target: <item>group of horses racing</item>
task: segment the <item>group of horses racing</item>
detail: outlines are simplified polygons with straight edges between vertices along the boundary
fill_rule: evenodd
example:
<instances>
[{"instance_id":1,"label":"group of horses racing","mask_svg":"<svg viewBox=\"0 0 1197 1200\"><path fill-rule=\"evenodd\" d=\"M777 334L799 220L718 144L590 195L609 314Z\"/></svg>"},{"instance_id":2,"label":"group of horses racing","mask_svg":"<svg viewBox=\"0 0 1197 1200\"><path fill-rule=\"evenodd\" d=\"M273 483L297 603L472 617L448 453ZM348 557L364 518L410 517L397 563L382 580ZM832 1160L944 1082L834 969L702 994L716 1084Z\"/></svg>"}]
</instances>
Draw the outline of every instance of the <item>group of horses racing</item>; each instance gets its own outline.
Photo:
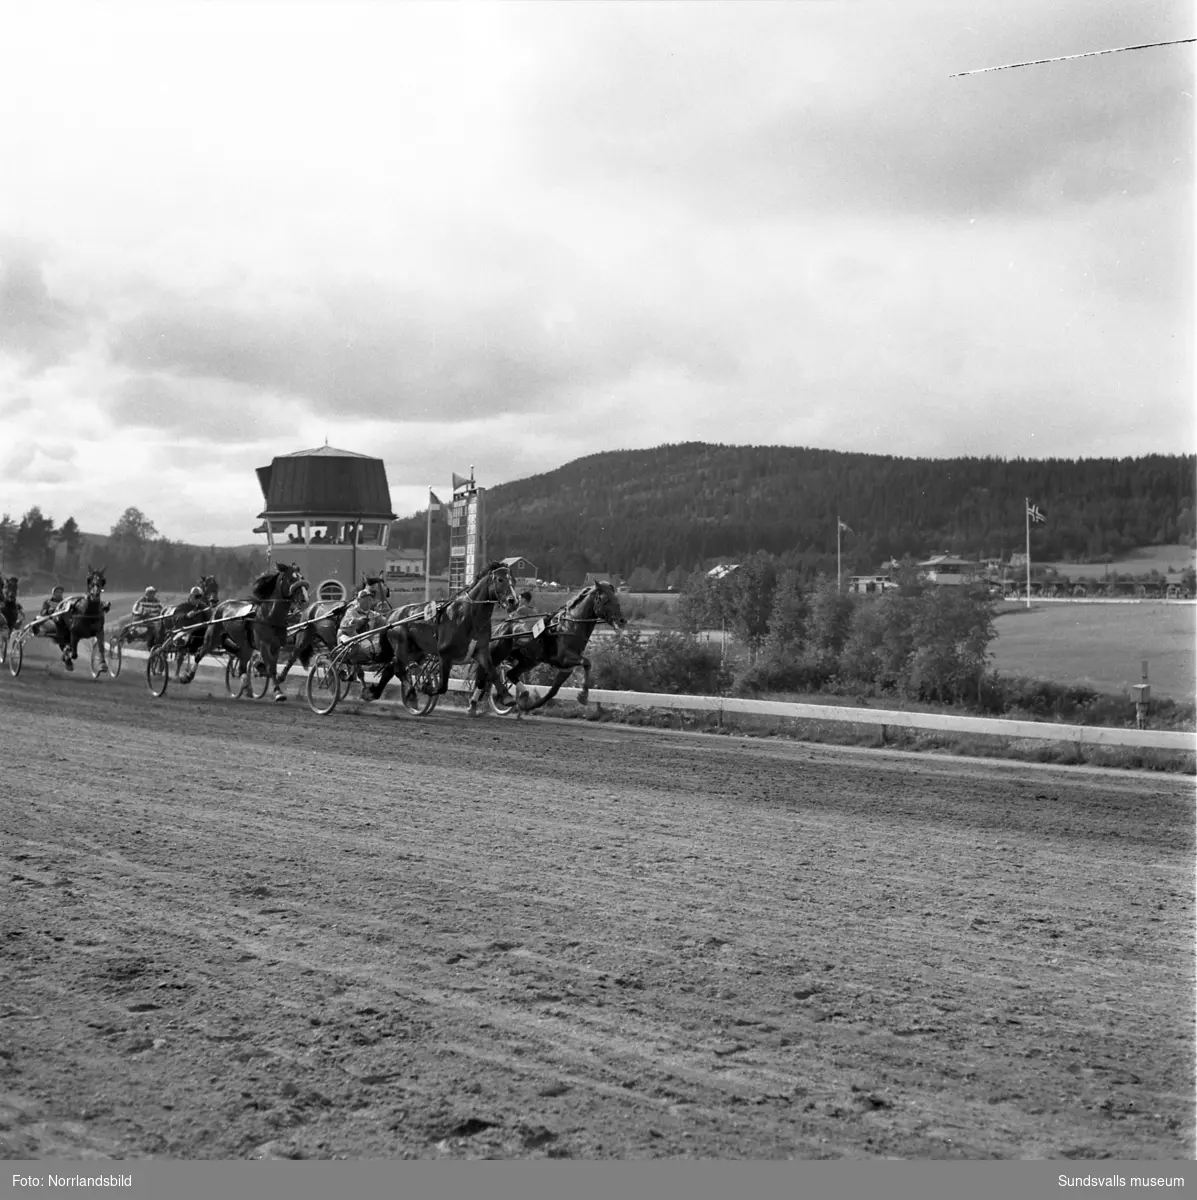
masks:
<instances>
[{"instance_id":1,"label":"group of horses racing","mask_svg":"<svg viewBox=\"0 0 1197 1200\"><path fill-rule=\"evenodd\" d=\"M220 601L217 579L205 575L185 600L151 616L130 614L105 636L105 573L89 566L85 594L71 595L26 622L18 599L19 579L7 577L0 592L0 663L7 661L13 677L20 673L26 640L37 635L54 639L67 669L72 671L80 640L92 638L91 667L94 676L120 674L124 645L140 641L148 651L145 676L152 695L165 696L171 677L181 684L190 683L204 658L224 654L229 695L261 697L271 688L276 702L286 700L282 685L297 661L307 670L306 693L311 710L326 715L359 683L363 701L378 700L393 679L399 679L403 706L416 715L428 714L448 688L451 668L466 663L470 680L469 713L475 716L483 699L499 715L534 711L550 701L578 666L585 680L577 699L585 704L591 684L591 663L584 653L597 624L626 627L613 583L595 579L553 612L512 617L507 613L517 597L508 566L493 561L469 584L447 599L392 607L385 579L363 576L357 600L309 602L309 584L295 564L279 564L255 579L248 597ZM537 698L523 683L525 675L543 663L557 671L549 690ZM346 629L346 613L356 602L360 631Z\"/></svg>"}]
</instances>

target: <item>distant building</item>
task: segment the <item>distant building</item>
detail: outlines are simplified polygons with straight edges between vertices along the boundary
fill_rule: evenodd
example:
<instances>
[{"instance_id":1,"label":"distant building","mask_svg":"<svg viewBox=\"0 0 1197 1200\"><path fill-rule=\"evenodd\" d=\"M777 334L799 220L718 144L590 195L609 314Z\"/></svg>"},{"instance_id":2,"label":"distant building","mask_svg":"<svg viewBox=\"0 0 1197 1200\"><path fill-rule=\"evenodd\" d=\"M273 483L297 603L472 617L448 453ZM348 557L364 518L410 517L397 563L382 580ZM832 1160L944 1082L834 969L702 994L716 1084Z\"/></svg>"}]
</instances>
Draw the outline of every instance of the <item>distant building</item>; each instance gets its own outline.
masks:
<instances>
[{"instance_id":1,"label":"distant building","mask_svg":"<svg viewBox=\"0 0 1197 1200\"><path fill-rule=\"evenodd\" d=\"M887 575L883 574L876 575L851 576L847 585L847 591L859 594L871 594L880 593L898 588L898 584Z\"/></svg>"},{"instance_id":2,"label":"distant building","mask_svg":"<svg viewBox=\"0 0 1197 1200\"><path fill-rule=\"evenodd\" d=\"M717 580L722 579L739 568L739 564L731 563L733 564L719 564L707 571L707 577Z\"/></svg>"},{"instance_id":3,"label":"distant building","mask_svg":"<svg viewBox=\"0 0 1197 1200\"><path fill-rule=\"evenodd\" d=\"M396 549L389 553L386 564L386 572L389 577L410 575L423 576L425 565L425 556L423 551L411 549Z\"/></svg>"},{"instance_id":4,"label":"distant building","mask_svg":"<svg viewBox=\"0 0 1197 1200\"><path fill-rule=\"evenodd\" d=\"M522 556L512 556L501 560L502 564L507 567L516 586L521 587L531 587L539 585L536 568L534 564Z\"/></svg>"},{"instance_id":5,"label":"distant building","mask_svg":"<svg viewBox=\"0 0 1197 1200\"><path fill-rule=\"evenodd\" d=\"M921 576L929 582L941 585L958 585L974 580L980 569L977 563L945 554L933 556L929 559L917 564Z\"/></svg>"}]
</instances>

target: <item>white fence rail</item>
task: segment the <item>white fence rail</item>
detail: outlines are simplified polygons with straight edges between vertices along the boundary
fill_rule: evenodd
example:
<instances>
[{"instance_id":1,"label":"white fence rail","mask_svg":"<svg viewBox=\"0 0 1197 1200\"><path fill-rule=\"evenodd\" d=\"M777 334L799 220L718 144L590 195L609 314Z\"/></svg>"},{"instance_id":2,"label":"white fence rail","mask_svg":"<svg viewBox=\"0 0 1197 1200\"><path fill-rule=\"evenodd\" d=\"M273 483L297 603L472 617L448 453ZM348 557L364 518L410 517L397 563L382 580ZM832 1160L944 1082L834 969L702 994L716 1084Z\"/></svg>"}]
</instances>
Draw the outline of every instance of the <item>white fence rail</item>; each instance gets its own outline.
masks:
<instances>
[{"instance_id":1,"label":"white fence rail","mask_svg":"<svg viewBox=\"0 0 1197 1200\"><path fill-rule=\"evenodd\" d=\"M592 689L589 694L591 701L620 706L705 712L729 715L741 714L897 728L905 728L1095 745L1197 751L1197 733L1129 729L972 717L952 714L928 713L704 696L691 696ZM468 690L466 680L450 680L450 688L456 691ZM557 695L564 699L576 698L578 689L564 688ZM542 695L548 688L531 686L529 690Z\"/></svg>"},{"instance_id":2,"label":"white fence rail","mask_svg":"<svg viewBox=\"0 0 1197 1200\"><path fill-rule=\"evenodd\" d=\"M593 702L617 706L712 713L718 715L753 715L814 721L980 735L1070 743L1091 746L1117 746L1197 752L1197 733L985 718L941 713L930 713L707 696L695 696L592 689L588 695ZM449 690L456 692L469 691L468 681L450 678ZM579 689L563 687L556 695L563 700L576 699ZM133 648L124 650L126 658L146 658L146 652ZM201 662L200 670L207 668L225 670L222 662ZM528 690L539 696L548 691L547 687L531 684ZM291 674L307 675L298 663Z\"/></svg>"}]
</instances>

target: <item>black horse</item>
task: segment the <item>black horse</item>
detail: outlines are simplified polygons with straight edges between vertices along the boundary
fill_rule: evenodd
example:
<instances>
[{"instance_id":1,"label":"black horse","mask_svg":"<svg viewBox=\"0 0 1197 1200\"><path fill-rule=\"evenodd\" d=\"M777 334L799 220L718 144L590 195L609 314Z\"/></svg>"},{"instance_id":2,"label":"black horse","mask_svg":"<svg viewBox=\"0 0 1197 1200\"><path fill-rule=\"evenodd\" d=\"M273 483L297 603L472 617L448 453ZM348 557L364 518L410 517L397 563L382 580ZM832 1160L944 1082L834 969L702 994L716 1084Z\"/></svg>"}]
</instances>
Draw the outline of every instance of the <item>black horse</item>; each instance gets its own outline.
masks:
<instances>
[{"instance_id":1,"label":"black horse","mask_svg":"<svg viewBox=\"0 0 1197 1200\"><path fill-rule=\"evenodd\" d=\"M337 601L316 601L305 605L298 613L297 629L293 641L289 643L286 661L278 675L280 688L297 659L305 669L309 667L312 657L322 649L330 651L336 648L340 622L351 600ZM373 593L376 603L374 611L381 616L387 616L392 610L389 600L390 590L382 576L362 576L358 590L367 589Z\"/></svg>"},{"instance_id":2,"label":"black horse","mask_svg":"<svg viewBox=\"0 0 1197 1200\"><path fill-rule=\"evenodd\" d=\"M195 654L192 668L185 678L188 682L194 676L195 668L205 656L219 649L236 655L239 663L238 674L244 677L252 654L255 650L261 655L276 701L285 701L277 676L278 655L286 640L289 621L295 604L305 600L307 584L296 564L278 564L275 568L262 574L251 587L251 599L228 600L217 604L213 610L202 643Z\"/></svg>"},{"instance_id":3,"label":"black horse","mask_svg":"<svg viewBox=\"0 0 1197 1200\"><path fill-rule=\"evenodd\" d=\"M577 697L579 703L586 704L591 683L591 662L584 652L596 625L602 621L619 630L626 627L615 588L609 581L596 581L585 587L560 608L545 617L530 616L504 621L495 628L490 645L490 661L496 677L516 691L518 707L526 713L544 706L558 691L577 667L582 666L584 673L583 686ZM519 682L524 674L540 663L546 663L557 670L557 676L548 692L534 701ZM478 680L485 691L485 680Z\"/></svg>"},{"instance_id":4,"label":"black horse","mask_svg":"<svg viewBox=\"0 0 1197 1200\"><path fill-rule=\"evenodd\" d=\"M368 695L379 698L396 673L405 692L413 692L414 686L408 676L408 668L426 656L437 655L440 659L439 695L446 693L452 664L467 661L473 654L481 682L491 681L492 673L489 651L491 619L495 604L515 597L509 567L492 561L470 585L442 604L411 604L392 612L380 639L383 671ZM476 688L469 700L470 713L474 716L481 690ZM496 687L502 688L502 682L495 677Z\"/></svg>"},{"instance_id":5,"label":"black horse","mask_svg":"<svg viewBox=\"0 0 1197 1200\"><path fill-rule=\"evenodd\" d=\"M74 661L78 656L78 642L85 638L94 638L98 647L100 660L99 674L108 673L103 634L105 615L111 606L101 598L106 585L105 568L93 569L89 563L86 595L66 597L61 609L54 619L55 640L61 651L64 665L67 670L74 670Z\"/></svg>"}]
</instances>

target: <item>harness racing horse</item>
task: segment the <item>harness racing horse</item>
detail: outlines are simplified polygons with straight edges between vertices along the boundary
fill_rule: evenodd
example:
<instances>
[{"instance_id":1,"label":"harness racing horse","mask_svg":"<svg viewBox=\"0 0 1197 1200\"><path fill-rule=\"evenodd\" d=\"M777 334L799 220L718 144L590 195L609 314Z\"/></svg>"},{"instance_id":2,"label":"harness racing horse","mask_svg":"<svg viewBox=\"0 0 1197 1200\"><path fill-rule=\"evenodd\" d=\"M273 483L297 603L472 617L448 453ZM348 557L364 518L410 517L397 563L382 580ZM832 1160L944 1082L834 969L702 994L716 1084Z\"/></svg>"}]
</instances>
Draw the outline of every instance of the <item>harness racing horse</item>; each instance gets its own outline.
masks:
<instances>
[{"instance_id":1,"label":"harness racing horse","mask_svg":"<svg viewBox=\"0 0 1197 1200\"><path fill-rule=\"evenodd\" d=\"M298 659L304 669L309 667L313 656L322 648L329 651L336 648L340 622L351 601L347 599L340 601L315 601L304 606L297 615L300 623L286 661L278 675L279 687L283 685L290 670ZM357 590L370 589L376 600L375 612L384 617L393 611L389 601L390 590L381 576L363 576Z\"/></svg>"},{"instance_id":2,"label":"harness racing horse","mask_svg":"<svg viewBox=\"0 0 1197 1200\"><path fill-rule=\"evenodd\" d=\"M609 581L596 581L582 589L564 606L546 618L532 616L506 620L499 625L490 642L490 657L495 677L516 691L516 702L521 712L530 712L543 706L552 699L577 667L583 667L584 681L577 698L580 704L586 705L591 684L591 661L583 654L596 625L602 621L619 630L626 627L615 588ZM559 671L548 692L537 700L519 683L522 675L543 662ZM492 695L491 706L497 712L506 715L511 709ZM478 681L485 691L485 681ZM502 669L507 663L506 678Z\"/></svg>"},{"instance_id":3,"label":"harness racing horse","mask_svg":"<svg viewBox=\"0 0 1197 1200\"><path fill-rule=\"evenodd\" d=\"M294 564L280 564L258 577L251 587L252 598L220 602L212 611L202 643L184 680L190 682L200 661L218 649L237 656L240 676L245 677L251 655L256 650L261 656L269 683L273 686L275 702L286 700L276 675L279 651L285 643L289 618L296 600L305 598L307 585L298 566Z\"/></svg>"},{"instance_id":4,"label":"harness racing horse","mask_svg":"<svg viewBox=\"0 0 1197 1200\"><path fill-rule=\"evenodd\" d=\"M74 661L78 656L78 642L84 638L94 638L99 654L98 674L108 673L103 636L105 614L111 606L102 600L102 593L106 586L105 568L93 569L89 563L86 595L67 597L54 617L55 639L62 653L63 663L67 670L74 670Z\"/></svg>"},{"instance_id":5,"label":"harness racing horse","mask_svg":"<svg viewBox=\"0 0 1197 1200\"><path fill-rule=\"evenodd\" d=\"M11 633L15 632L23 621L23 610L18 600L19 580L17 576L4 577L0 591L0 663L6 658L8 639Z\"/></svg>"},{"instance_id":6,"label":"harness racing horse","mask_svg":"<svg viewBox=\"0 0 1197 1200\"><path fill-rule=\"evenodd\" d=\"M409 668L427 656L438 656L440 661L438 696L447 693L451 666L475 657L479 682L489 681L494 674L489 653L491 616L496 603L516 598L509 568L499 562L491 562L470 585L446 602L435 606L420 604L407 605L392 612L380 639L384 668L377 682L368 693L372 699L380 698L391 678L398 674L405 694L414 694L414 684L409 677ZM476 687L469 701L469 715L477 715L477 702L483 692ZM502 689L502 682L495 677L495 685Z\"/></svg>"}]
</instances>

